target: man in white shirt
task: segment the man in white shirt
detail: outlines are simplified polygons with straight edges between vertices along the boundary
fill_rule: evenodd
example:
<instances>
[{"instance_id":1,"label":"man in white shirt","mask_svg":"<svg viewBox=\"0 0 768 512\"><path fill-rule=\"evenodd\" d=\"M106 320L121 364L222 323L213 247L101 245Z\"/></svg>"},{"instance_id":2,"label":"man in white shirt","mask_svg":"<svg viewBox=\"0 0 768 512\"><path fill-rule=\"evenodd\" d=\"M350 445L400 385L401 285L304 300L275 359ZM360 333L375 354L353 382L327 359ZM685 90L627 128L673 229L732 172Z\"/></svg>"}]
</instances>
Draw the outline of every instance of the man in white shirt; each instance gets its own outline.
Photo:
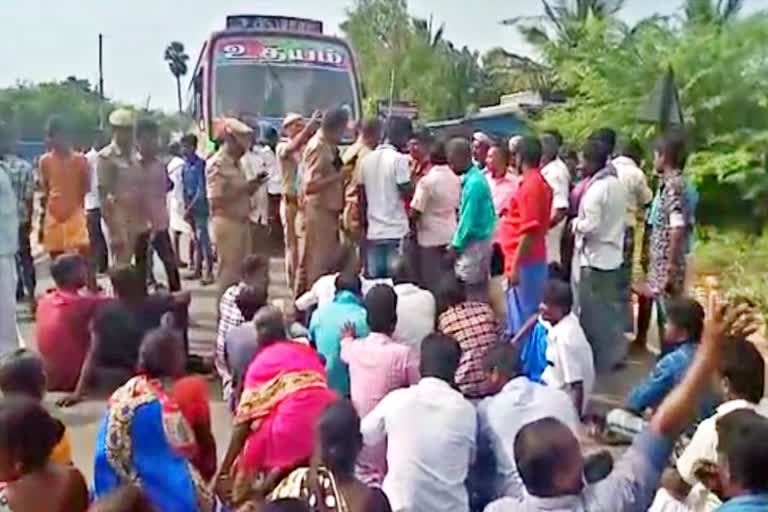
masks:
<instances>
[{"instance_id":1,"label":"man in white shirt","mask_svg":"<svg viewBox=\"0 0 768 512\"><path fill-rule=\"evenodd\" d=\"M697 428L690 442L677 460L677 476L683 481L675 483L691 490L688 502L692 501L692 497L701 495L705 490L696 475L697 466L702 461L714 464L718 463L718 437L717 424L719 419L739 409L751 409L764 416L768 416L768 403L763 399L765 382L765 363L761 354L753 344L743 339L735 339L724 346L718 377L724 401L717 409L714 415L702 421ZM697 503L702 503L701 511L712 511L720 505L720 499L711 491L704 499L699 498ZM680 490L675 488L673 495ZM675 481L670 477L667 482Z\"/></svg>"},{"instance_id":2,"label":"man in white shirt","mask_svg":"<svg viewBox=\"0 0 768 512\"><path fill-rule=\"evenodd\" d=\"M555 263L562 264L561 247L569 204L570 186L571 177L568 169L564 162L559 158L559 151L562 144L562 137L558 131L548 131L541 136L542 153L541 166L541 173L553 191L552 208L552 213L549 230L546 237L547 263Z\"/></svg>"},{"instance_id":3,"label":"man in white shirt","mask_svg":"<svg viewBox=\"0 0 768 512\"><path fill-rule=\"evenodd\" d=\"M277 130L271 126L265 126L263 129L261 149L261 156L266 170L268 174L266 186L268 201L268 220L270 239L272 243L276 247L280 246L282 238L282 227L280 215L280 205L282 197L282 176L276 153L276 147L279 141L279 136Z\"/></svg>"},{"instance_id":4,"label":"man in white shirt","mask_svg":"<svg viewBox=\"0 0 768 512\"><path fill-rule=\"evenodd\" d=\"M593 349L596 369L598 373L612 370L623 361L629 346L624 336L623 307L623 298L620 291L621 269L623 257L624 232L626 205L626 193L613 168L608 163L609 150L606 144L594 138L584 143L581 156L583 173L589 181L578 208L578 217L573 221L574 241L574 260L572 276L576 284L581 324Z\"/></svg>"},{"instance_id":5,"label":"man in white shirt","mask_svg":"<svg viewBox=\"0 0 768 512\"><path fill-rule=\"evenodd\" d=\"M402 342L418 350L423 339L434 330L436 317L436 303L433 294L417 285L412 267L406 258L400 257L395 260L393 267L394 290L397 295L397 322L393 337L398 341Z\"/></svg>"},{"instance_id":6,"label":"man in white shirt","mask_svg":"<svg viewBox=\"0 0 768 512\"><path fill-rule=\"evenodd\" d=\"M400 253L403 239L409 231L409 224L405 209L404 199L410 194L410 169L408 156L403 152L412 132L411 122L407 119L394 117L389 119L387 127L387 141L375 150L364 157L360 164L360 184L359 189L361 216L366 234L366 275L370 278L379 278L390 277L391 260Z\"/></svg>"},{"instance_id":7,"label":"man in white shirt","mask_svg":"<svg viewBox=\"0 0 768 512\"><path fill-rule=\"evenodd\" d=\"M577 315L572 312L573 301L571 288L567 282L551 279L546 284L542 294L541 319L551 325L547 334L547 343L546 354L547 366L542 375L542 381L549 386L565 391L571 398L574 406L581 416L585 413L595 381L595 374L592 349L588 342Z\"/></svg>"},{"instance_id":8,"label":"man in white shirt","mask_svg":"<svg viewBox=\"0 0 768 512\"><path fill-rule=\"evenodd\" d=\"M422 377L418 384L391 392L362 420L361 427L364 443L370 447L387 439L387 461L388 471L382 486L394 512L469 512L469 498L465 483L474 456L477 430L477 417L474 407L453 386L454 376L462 351L455 339L433 332L422 343L420 354L420 372Z\"/></svg>"},{"instance_id":9,"label":"man in white shirt","mask_svg":"<svg viewBox=\"0 0 768 512\"><path fill-rule=\"evenodd\" d=\"M505 496L522 499L526 491L516 468L514 447L516 435L525 425L544 418L555 418L568 427L577 436L580 423L579 416L567 394L558 389L537 383L520 374L518 347L512 344L499 344L487 353L484 364L490 380L496 384L500 390L496 395L485 399L478 406L479 433L489 442L496 459L497 471L495 490L497 496Z\"/></svg>"},{"instance_id":10,"label":"man in white shirt","mask_svg":"<svg viewBox=\"0 0 768 512\"><path fill-rule=\"evenodd\" d=\"M266 183L269 177L269 171L261 147L254 145L241 157L241 165L247 180L253 180L259 177L263 180L262 184L251 197L251 212L249 217L251 249L249 253L265 255L269 253L270 240L269 235L269 203Z\"/></svg>"},{"instance_id":11,"label":"man in white shirt","mask_svg":"<svg viewBox=\"0 0 768 512\"><path fill-rule=\"evenodd\" d=\"M84 199L84 206L86 211L87 225L91 247L91 253L96 272L103 273L107 271L109 264L109 257L107 244L103 233L102 226L101 206L98 191L98 176L96 170L96 164L98 157L98 151L106 144L103 139L103 135L100 134L92 147L85 155L88 162L90 173L90 188Z\"/></svg>"},{"instance_id":12,"label":"man in white shirt","mask_svg":"<svg viewBox=\"0 0 768 512\"><path fill-rule=\"evenodd\" d=\"M643 212L650 204L653 198L653 192L649 186L646 175L639 166L642 161L642 149L636 139L630 139L621 142L618 151L619 155L612 160L611 164L617 172L617 177L625 189L627 196L627 204L625 220L625 232L623 274L623 280L621 284L624 300L626 316L626 331L632 331L634 325L631 301L631 284L635 247L634 241L636 222Z\"/></svg>"}]
</instances>

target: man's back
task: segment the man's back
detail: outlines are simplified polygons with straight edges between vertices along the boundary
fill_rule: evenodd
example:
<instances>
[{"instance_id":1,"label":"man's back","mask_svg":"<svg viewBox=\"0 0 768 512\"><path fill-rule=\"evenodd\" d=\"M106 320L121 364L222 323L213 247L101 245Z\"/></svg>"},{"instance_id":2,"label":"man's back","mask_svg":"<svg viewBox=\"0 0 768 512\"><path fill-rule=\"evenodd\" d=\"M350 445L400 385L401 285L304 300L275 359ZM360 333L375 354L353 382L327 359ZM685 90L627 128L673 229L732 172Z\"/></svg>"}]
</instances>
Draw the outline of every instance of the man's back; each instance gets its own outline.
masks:
<instances>
[{"instance_id":1,"label":"man's back","mask_svg":"<svg viewBox=\"0 0 768 512\"><path fill-rule=\"evenodd\" d=\"M403 238L408 230L408 222L403 201L398 187L410 183L410 173L408 157L400 153L392 145L384 144L364 157L360 163L360 182L365 190L367 207L368 227L367 238L374 240Z\"/></svg>"},{"instance_id":2,"label":"man's back","mask_svg":"<svg viewBox=\"0 0 768 512\"><path fill-rule=\"evenodd\" d=\"M394 391L385 397L373 411L362 420L361 429L366 445L372 445L387 438L387 459L389 470L382 487L390 501L393 511L423 511L464 512L469 511L468 498L465 486L469 465L474 455L477 420L474 407L446 382L433 377L425 377L415 386Z\"/></svg>"},{"instance_id":3,"label":"man's back","mask_svg":"<svg viewBox=\"0 0 768 512\"><path fill-rule=\"evenodd\" d=\"M397 323L394 334L394 338L418 350L423 339L434 330L436 315L436 302L432 293L411 283L404 283L393 286L398 298L397 305Z\"/></svg>"},{"instance_id":4,"label":"man's back","mask_svg":"<svg viewBox=\"0 0 768 512\"><path fill-rule=\"evenodd\" d=\"M527 377L518 377L507 383L498 394L482 401L478 407L480 433L488 439L496 456L498 481L497 490L498 494L518 498L524 496L524 487L518 472L514 457L514 445L517 434L526 424L548 417L553 417L562 422L576 433L580 422L578 415L568 395L558 389L530 381Z\"/></svg>"},{"instance_id":5,"label":"man's back","mask_svg":"<svg viewBox=\"0 0 768 512\"><path fill-rule=\"evenodd\" d=\"M579 210L577 225L587 224L591 229L584 234L581 262L581 266L589 266L604 270L613 270L619 267L623 260L623 247L626 207L626 191L617 177L609 175L598 179L590 185L584 194Z\"/></svg>"}]
</instances>

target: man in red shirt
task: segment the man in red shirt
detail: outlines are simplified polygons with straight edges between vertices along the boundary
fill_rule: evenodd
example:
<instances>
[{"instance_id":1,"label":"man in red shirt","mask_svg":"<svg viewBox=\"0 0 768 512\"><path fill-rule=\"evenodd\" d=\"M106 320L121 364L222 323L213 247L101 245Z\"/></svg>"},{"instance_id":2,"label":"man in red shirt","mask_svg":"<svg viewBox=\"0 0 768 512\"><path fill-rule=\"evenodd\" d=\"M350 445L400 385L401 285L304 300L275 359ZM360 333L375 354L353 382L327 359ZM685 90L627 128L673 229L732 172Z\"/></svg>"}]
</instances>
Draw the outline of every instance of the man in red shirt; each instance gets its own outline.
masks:
<instances>
[{"instance_id":1,"label":"man in red shirt","mask_svg":"<svg viewBox=\"0 0 768 512\"><path fill-rule=\"evenodd\" d=\"M541 174L539 167L542 151L540 143L535 137L524 137L517 146L517 167L522 171L522 180L518 189L510 201L506 215L502 218L498 235L499 243L503 253L508 286L506 294L507 316L507 335L514 336L538 309L544 284L547 278L546 247L545 239L549 226L553 192Z\"/></svg>"},{"instance_id":2,"label":"man in red shirt","mask_svg":"<svg viewBox=\"0 0 768 512\"><path fill-rule=\"evenodd\" d=\"M51 267L51 274L57 287L49 291L38 301L36 335L38 347L48 378L48 389L52 391L71 391L77 383L83 363L91 342L89 327L97 308L107 300L105 297L80 291L85 287L87 266L85 261L81 256L74 254L66 254L56 258Z\"/></svg>"}]
</instances>

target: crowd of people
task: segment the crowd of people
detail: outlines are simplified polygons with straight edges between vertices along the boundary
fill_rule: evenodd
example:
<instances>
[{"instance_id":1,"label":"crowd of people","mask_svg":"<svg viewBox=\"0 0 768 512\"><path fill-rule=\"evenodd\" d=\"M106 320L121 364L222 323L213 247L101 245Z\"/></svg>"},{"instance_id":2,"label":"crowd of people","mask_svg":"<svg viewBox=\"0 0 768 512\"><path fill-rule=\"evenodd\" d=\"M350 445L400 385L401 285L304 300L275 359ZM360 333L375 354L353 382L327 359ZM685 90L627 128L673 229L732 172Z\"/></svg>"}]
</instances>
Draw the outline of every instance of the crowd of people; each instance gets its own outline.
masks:
<instances>
[{"instance_id":1,"label":"crowd of people","mask_svg":"<svg viewBox=\"0 0 768 512\"><path fill-rule=\"evenodd\" d=\"M361 120L352 143L349 111L335 108L310 117L286 114L280 131L230 118L219 120L213 152L205 151L195 135L187 134L163 152L156 122L120 108L110 115L112 142L84 153L75 149L66 119L51 119L47 129L48 152L33 166L12 155L10 131L0 126L0 392L0 511L388 511L749 511L768 510L768 408L764 402L765 362L748 337L758 328L749 304L726 304L714 294L704 306L690 296L688 281L697 196L684 171L687 158L684 132L663 133L647 160L642 146L608 128L597 129L576 149L568 149L557 130L505 139L482 133L443 139L399 117ZM73 464L68 429L41 406L47 390L64 392L58 404L65 407L106 391L110 398L96 439L93 482L86 483ZM592 399L598 377L623 369L633 343L644 349L653 310L662 346L655 366L616 410L599 410ZM192 356L188 342L190 292L181 290L182 235L189 239L189 278L217 288L217 329L212 363ZM211 427L210 385L199 372L215 372L232 418L232 433L220 459ZM37 297L30 239L35 209L40 212L39 233L56 287ZM292 300L278 308L269 297L270 258L284 248L285 273ZM24 349L15 321L16 301L27 299L37 315L36 338ZM627 445L624 451L583 454L586 441ZM156 285L152 262L156 254L165 269L167 286ZM110 277L109 294L96 279L104 272Z\"/></svg>"}]
</instances>

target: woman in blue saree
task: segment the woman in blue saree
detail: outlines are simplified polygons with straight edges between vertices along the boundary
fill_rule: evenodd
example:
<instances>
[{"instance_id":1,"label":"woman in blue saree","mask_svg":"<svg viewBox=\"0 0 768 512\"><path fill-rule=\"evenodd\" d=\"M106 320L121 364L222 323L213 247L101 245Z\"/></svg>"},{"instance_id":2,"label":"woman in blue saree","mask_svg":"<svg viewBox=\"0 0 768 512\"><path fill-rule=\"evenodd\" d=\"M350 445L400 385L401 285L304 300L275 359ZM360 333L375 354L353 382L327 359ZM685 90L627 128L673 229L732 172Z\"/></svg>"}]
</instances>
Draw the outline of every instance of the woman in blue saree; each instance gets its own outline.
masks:
<instances>
[{"instance_id":1,"label":"woman in blue saree","mask_svg":"<svg viewBox=\"0 0 768 512\"><path fill-rule=\"evenodd\" d=\"M113 394L99 432L96 445L94 490L97 498L106 495L126 484L138 484L155 509L164 512L210 512L213 508L212 497L198 469L202 454L210 452L208 434L201 434L195 419L189 417L188 410L201 410L201 404L189 404L190 399L199 400L205 398L178 391L174 377L183 374L185 360L182 340L168 329L161 328L149 333L142 344L139 357L140 375L131 379Z\"/></svg>"}]
</instances>

